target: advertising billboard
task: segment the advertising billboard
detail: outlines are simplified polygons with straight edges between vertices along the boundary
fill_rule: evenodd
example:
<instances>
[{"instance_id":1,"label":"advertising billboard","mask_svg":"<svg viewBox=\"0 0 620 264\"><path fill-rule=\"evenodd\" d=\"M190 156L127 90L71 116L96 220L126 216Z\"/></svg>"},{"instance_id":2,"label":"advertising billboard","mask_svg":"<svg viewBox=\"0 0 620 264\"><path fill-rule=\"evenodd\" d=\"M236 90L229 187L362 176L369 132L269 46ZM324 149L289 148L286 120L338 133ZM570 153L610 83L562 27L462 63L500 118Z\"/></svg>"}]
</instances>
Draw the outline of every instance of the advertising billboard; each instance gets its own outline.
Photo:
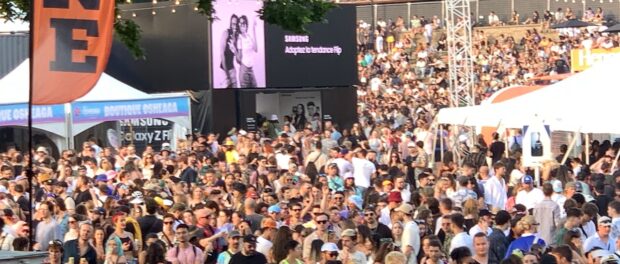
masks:
<instances>
[{"instance_id":1,"label":"advertising billboard","mask_svg":"<svg viewBox=\"0 0 620 264\"><path fill-rule=\"evenodd\" d=\"M248 0L246 1L214 1L215 14L216 18L212 23L212 55L213 85L217 88L244 88L265 87L265 42L264 23L256 12L262 8L263 1Z\"/></svg>"},{"instance_id":2,"label":"advertising billboard","mask_svg":"<svg viewBox=\"0 0 620 264\"><path fill-rule=\"evenodd\" d=\"M351 6L339 6L328 13L327 23L317 23L307 26L309 34L296 34L284 30L278 26L267 24L260 20L257 11L261 9L263 2L252 0L229 1L221 0L214 3L217 20L212 21L212 65L213 85L214 89L237 88L287 88L337 86L351 86L357 81L356 63L355 26L355 8Z\"/></svg>"},{"instance_id":3,"label":"advertising billboard","mask_svg":"<svg viewBox=\"0 0 620 264\"><path fill-rule=\"evenodd\" d=\"M571 72L579 72L584 70L597 63L605 60L611 58L620 54L620 48L616 48L606 49L602 48L588 49L581 48L579 49L571 49Z\"/></svg>"},{"instance_id":4,"label":"advertising billboard","mask_svg":"<svg viewBox=\"0 0 620 264\"><path fill-rule=\"evenodd\" d=\"M316 23L307 27L310 33L306 35L295 34L284 30L277 26L271 25L266 25L267 51L267 68L268 86L274 88L342 86L349 86L357 83L357 72L356 55L357 51L355 39L356 30L355 19L355 7L348 5L343 5L331 10L327 17L328 23Z\"/></svg>"}]
</instances>

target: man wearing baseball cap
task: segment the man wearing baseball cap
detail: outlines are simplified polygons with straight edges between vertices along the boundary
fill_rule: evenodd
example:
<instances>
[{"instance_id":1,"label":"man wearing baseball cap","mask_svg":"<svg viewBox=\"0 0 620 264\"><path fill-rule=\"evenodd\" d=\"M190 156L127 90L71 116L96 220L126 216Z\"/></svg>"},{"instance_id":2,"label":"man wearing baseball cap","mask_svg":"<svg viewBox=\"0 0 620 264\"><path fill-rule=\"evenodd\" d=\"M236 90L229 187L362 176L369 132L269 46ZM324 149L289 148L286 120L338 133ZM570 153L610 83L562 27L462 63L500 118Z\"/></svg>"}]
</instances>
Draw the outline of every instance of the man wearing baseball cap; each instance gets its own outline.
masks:
<instances>
[{"instance_id":1,"label":"man wearing baseball cap","mask_svg":"<svg viewBox=\"0 0 620 264\"><path fill-rule=\"evenodd\" d=\"M321 252L323 256L322 259L325 261L320 263L325 263L328 261L336 261L338 258L339 254L339 250L336 244L334 243L328 242L330 243L326 243L321 246Z\"/></svg>"},{"instance_id":2,"label":"man wearing baseball cap","mask_svg":"<svg viewBox=\"0 0 620 264\"><path fill-rule=\"evenodd\" d=\"M534 181L531 175L526 175L522 177L521 182L522 190L517 193L515 200L517 204L521 204L525 205L528 210L534 208L538 203L544 199L544 195L541 190L533 187Z\"/></svg>"},{"instance_id":3,"label":"man wearing baseball cap","mask_svg":"<svg viewBox=\"0 0 620 264\"><path fill-rule=\"evenodd\" d=\"M220 264L228 264L230 261L233 255L237 254L239 252L240 240L242 238L241 234L237 231L231 231L227 239L228 245L228 249L218 255L217 263Z\"/></svg>"},{"instance_id":4,"label":"man wearing baseball cap","mask_svg":"<svg viewBox=\"0 0 620 264\"><path fill-rule=\"evenodd\" d=\"M356 250L357 232L353 229L347 229L342 232L341 237L341 241L343 249L340 254L340 259L345 263L363 264L367 262L365 254L361 252Z\"/></svg>"},{"instance_id":5,"label":"man wearing baseball cap","mask_svg":"<svg viewBox=\"0 0 620 264\"><path fill-rule=\"evenodd\" d=\"M276 221L271 218L266 217L262 220L261 227L261 236L257 237L257 242L256 251L268 256L269 252L273 246L272 240L274 240L277 229L277 225Z\"/></svg>"},{"instance_id":6,"label":"man wearing baseball cap","mask_svg":"<svg viewBox=\"0 0 620 264\"><path fill-rule=\"evenodd\" d=\"M402 201L402 198L401 193L397 192L390 192L388 195L387 199L388 205L381 210L381 215L379 221L383 224L387 226L390 226L391 222L390 214L391 210L392 210L398 207Z\"/></svg>"},{"instance_id":7,"label":"man wearing baseball cap","mask_svg":"<svg viewBox=\"0 0 620 264\"><path fill-rule=\"evenodd\" d=\"M593 249L594 247L598 247L609 252L616 252L615 245L616 240L610 236L612 224L612 220L608 217L604 216L599 218L597 222L598 230L596 234L586 239L583 246L584 252L587 252Z\"/></svg>"},{"instance_id":8,"label":"man wearing baseball cap","mask_svg":"<svg viewBox=\"0 0 620 264\"><path fill-rule=\"evenodd\" d=\"M247 235L243 237L243 244L240 252L234 254L230 260L229 264L242 264L263 263L268 263L266 257L261 253L256 251L256 246L257 240L254 235Z\"/></svg>"},{"instance_id":9,"label":"man wearing baseball cap","mask_svg":"<svg viewBox=\"0 0 620 264\"><path fill-rule=\"evenodd\" d=\"M417 256L419 252L420 248L420 238L419 234L420 230L413 217L413 206L407 203L402 203L399 207L394 210L398 214L398 218L403 224L403 232L401 240L401 247L402 251L408 259L407 264L413 264L417 263Z\"/></svg>"}]
</instances>

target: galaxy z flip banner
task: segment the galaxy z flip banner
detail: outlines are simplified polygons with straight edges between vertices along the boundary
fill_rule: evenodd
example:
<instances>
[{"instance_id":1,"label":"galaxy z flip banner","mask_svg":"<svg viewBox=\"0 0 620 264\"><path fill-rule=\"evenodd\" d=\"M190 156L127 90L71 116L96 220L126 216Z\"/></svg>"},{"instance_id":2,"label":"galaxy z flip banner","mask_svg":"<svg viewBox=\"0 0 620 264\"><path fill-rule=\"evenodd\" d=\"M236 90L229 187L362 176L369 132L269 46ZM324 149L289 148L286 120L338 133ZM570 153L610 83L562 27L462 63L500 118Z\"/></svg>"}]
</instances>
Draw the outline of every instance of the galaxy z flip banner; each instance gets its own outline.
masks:
<instances>
[{"instance_id":1,"label":"galaxy z flip banner","mask_svg":"<svg viewBox=\"0 0 620 264\"><path fill-rule=\"evenodd\" d=\"M217 0L214 4L217 19L212 22L212 63L213 87L217 89L232 88L281 88L337 86L349 86L355 84L357 78L356 67L355 23L356 15L355 6L340 6L329 12L326 23L318 23L307 26L309 34L297 34L283 30L278 26L268 24L259 18L257 11L262 8L263 1L249 0Z\"/></svg>"}]
</instances>

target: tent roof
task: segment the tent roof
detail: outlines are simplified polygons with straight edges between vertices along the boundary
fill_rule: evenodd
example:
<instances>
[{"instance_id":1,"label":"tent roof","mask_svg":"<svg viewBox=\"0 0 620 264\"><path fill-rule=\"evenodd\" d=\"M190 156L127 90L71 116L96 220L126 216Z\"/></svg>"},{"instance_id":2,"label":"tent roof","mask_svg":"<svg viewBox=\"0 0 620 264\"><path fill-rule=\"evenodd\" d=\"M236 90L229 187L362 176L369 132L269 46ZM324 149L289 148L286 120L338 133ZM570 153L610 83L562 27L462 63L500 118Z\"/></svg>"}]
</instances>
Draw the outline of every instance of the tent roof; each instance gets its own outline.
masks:
<instances>
[{"instance_id":1,"label":"tent roof","mask_svg":"<svg viewBox=\"0 0 620 264\"><path fill-rule=\"evenodd\" d=\"M615 83L617 71L620 67L620 57L614 56L564 80L559 82L504 102L483 106L478 106L455 109L441 109L438 119L440 123L461 124L475 126L496 126L500 124L506 127L520 128L539 118L554 130L573 131L588 133L620 133L620 123L613 121L613 113L617 112L617 102L620 97L620 92Z\"/></svg>"},{"instance_id":2,"label":"tent roof","mask_svg":"<svg viewBox=\"0 0 620 264\"><path fill-rule=\"evenodd\" d=\"M95 86L89 93L75 101L110 101L133 100L137 100L155 98L159 98L160 96L147 94L113 78L104 72ZM0 104L28 103L29 82L29 60L27 59L0 81ZM181 92L177 94L166 94L169 96L182 95Z\"/></svg>"}]
</instances>

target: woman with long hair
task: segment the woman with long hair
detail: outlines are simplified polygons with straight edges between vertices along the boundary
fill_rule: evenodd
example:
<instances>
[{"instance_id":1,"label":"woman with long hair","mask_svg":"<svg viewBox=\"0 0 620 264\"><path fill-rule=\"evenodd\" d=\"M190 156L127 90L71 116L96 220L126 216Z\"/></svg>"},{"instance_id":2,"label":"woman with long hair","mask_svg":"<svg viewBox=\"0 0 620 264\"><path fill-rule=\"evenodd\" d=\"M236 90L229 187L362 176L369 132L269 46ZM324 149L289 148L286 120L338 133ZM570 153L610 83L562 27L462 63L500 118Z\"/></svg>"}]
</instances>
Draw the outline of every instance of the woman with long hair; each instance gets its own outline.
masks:
<instances>
[{"instance_id":1,"label":"woman with long hair","mask_svg":"<svg viewBox=\"0 0 620 264\"><path fill-rule=\"evenodd\" d=\"M147 247L144 262L146 264L162 264L167 263L165 259L165 250L163 246L159 243L155 242L157 243L152 243Z\"/></svg>"},{"instance_id":2,"label":"woman with long hair","mask_svg":"<svg viewBox=\"0 0 620 264\"><path fill-rule=\"evenodd\" d=\"M390 252L395 251L397 251L393 242L385 242L380 244L380 246L376 248L376 250L373 254L369 259L368 263L375 264L380 264L384 263L385 256Z\"/></svg>"},{"instance_id":3,"label":"woman with long hair","mask_svg":"<svg viewBox=\"0 0 620 264\"><path fill-rule=\"evenodd\" d=\"M124 251L122 245L123 244L120 238L116 236L117 237L112 237L107 241L106 246L106 254L104 264L122 264L129 263L127 259L124 255Z\"/></svg>"},{"instance_id":4,"label":"woman with long hair","mask_svg":"<svg viewBox=\"0 0 620 264\"><path fill-rule=\"evenodd\" d=\"M143 175L144 179L149 180L154 174L154 163L155 163L153 154L147 153L140 162L140 166L142 175Z\"/></svg>"},{"instance_id":5,"label":"woman with long hair","mask_svg":"<svg viewBox=\"0 0 620 264\"><path fill-rule=\"evenodd\" d=\"M225 88L233 88L238 87L237 73L235 67L235 61L236 45L239 33L239 19L237 15L233 14L230 19L229 28L223 32L220 44L221 50L220 59L221 57L220 68L226 73Z\"/></svg>"},{"instance_id":6,"label":"woman with long hair","mask_svg":"<svg viewBox=\"0 0 620 264\"><path fill-rule=\"evenodd\" d=\"M473 199L467 199L463 204L463 213L465 220L466 231L467 231L477 224L478 220L478 216L479 210L477 201Z\"/></svg>"},{"instance_id":7,"label":"woman with long hair","mask_svg":"<svg viewBox=\"0 0 620 264\"><path fill-rule=\"evenodd\" d=\"M306 113L304 104L298 104L296 108L297 109L293 117L293 126L294 126L296 130L300 131L304 129L307 122Z\"/></svg>"},{"instance_id":8,"label":"woman with long hair","mask_svg":"<svg viewBox=\"0 0 620 264\"><path fill-rule=\"evenodd\" d=\"M196 186L192 191L191 195L191 199L189 200L189 204L188 204L190 208L194 208L198 205L200 204L204 204L205 198L204 192L202 188L198 186Z\"/></svg>"},{"instance_id":9,"label":"woman with long hair","mask_svg":"<svg viewBox=\"0 0 620 264\"><path fill-rule=\"evenodd\" d=\"M316 239L312 241L311 246L310 255L308 259L307 263L317 263L321 262L322 258L321 257L321 247L322 247L324 243L321 239Z\"/></svg>"},{"instance_id":10,"label":"woman with long hair","mask_svg":"<svg viewBox=\"0 0 620 264\"><path fill-rule=\"evenodd\" d=\"M126 225L126 216L122 213L118 213L112 217L112 221L114 225L114 231L108 239L108 243L112 240L118 239L120 242L116 241L117 247L124 252L122 254L124 256L127 262L133 261L135 255L138 251L138 245L134 243L134 237L132 233L125 231ZM105 253L109 255L109 251ZM106 262L108 259L106 255ZM110 247L111 243L107 246ZM111 263L116 263L115 261ZM120 254L116 255L120 256Z\"/></svg>"},{"instance_id":11,"label":"woman with long hair","mask_svg":"<svg viewBox=\"0 0 620 264\"><path fill-rule=\"evenodd\" d=\"M289 252L286 248L287 243L289 243L292 239L292 233L291 229L287 226L281 226L277 231L273 239L272 255L276 263L279 263L284 260Z\"/></svg>"},{"instance_id":12,"label":"woman with long hair","mask_svg":"<svg viewBox=\"0 0 620 264\"><path fill-rule=\"evenodd\" d=\"M103 174L108 171L113 170L115 169L114 165L109 158L105 157L102 157L100 160L99 164L99 168L96 172L96 175L101 174Z\"/></svg>"},{"instance_id":13,"label":"woman with long hair","mask_svg":"<svg viewBox=\"0 0 620 264\"><path fill-rule=\"evenodd\" d=\"M68 227L68 231L65 233L63 241L66 242L70 240L73 240L78 238L79 228L78 220L78 216L76 215L72 215L67 218Z\"/></svg>"},{"instance_id":14,"label":"woman with long hair","mask_svg":"<svg viewBox=\"0 0 620 264\"><path fill-rule=\"evenodd\" d=\"M253 69L255 56L258 51L258 48L256 38L256 19L252 25L252 31L249 33L249 19L244 15L239 18L239 33L236 45L236 59L240 67L239 71L240 85L241 88L252 88L257 86L255 75Z\"/></svg>"},{"instance_id":15,"label":"woman with long hair","mask_svg":"<svg viewBox=\"0 0 620 264\"><path fill-rule=\"evenodd\" d=\"M101 227L96 227L94 230L94 234L93 238L92 245L95 249L97 256L97 263L103 263L105 260L106 255L105 252L105 230Z\"/></svg>"},{"instance_id":16,"label":"woman with long hair","mask_svg":"<svg viewBox=\"0 0 620 264\"><path fill-rule=\"evenodd\" d=\"M563 240L564 244L568 245L571 249L572 250L573 260L574 260L578 263L587 263L587 259L586 259L582 249L583 249L583 241L581 238L581 232L578 230L568 230L564 235Z\"/></svg>"},{"instance_id":17,"label":"woman with long hair","mask_svg":"<svg viewBox=\"0 0 620 264\"><path fill-rule=\"evenodd\" d=\"M402 238L404 227L403 223L399 221L393 221L392 224L391 228L393 239L394 237L394 242L393 242L395 246L396 247L400 248L401 246Z\"/></svg>"},{"instance_id":18,"label":"woman with long hair","mask_svg":"<svg viewBox=\"0 0 620 264\"><path fill-rule=\"evenodd\" d=\"M286 249L287 254L286 258L276 263L283 264L301 264L305 263L301 260L302 254L302 248L300 243L294 240L289 240L284 246L285 251Z\"/></svg>"}]
</instances>

